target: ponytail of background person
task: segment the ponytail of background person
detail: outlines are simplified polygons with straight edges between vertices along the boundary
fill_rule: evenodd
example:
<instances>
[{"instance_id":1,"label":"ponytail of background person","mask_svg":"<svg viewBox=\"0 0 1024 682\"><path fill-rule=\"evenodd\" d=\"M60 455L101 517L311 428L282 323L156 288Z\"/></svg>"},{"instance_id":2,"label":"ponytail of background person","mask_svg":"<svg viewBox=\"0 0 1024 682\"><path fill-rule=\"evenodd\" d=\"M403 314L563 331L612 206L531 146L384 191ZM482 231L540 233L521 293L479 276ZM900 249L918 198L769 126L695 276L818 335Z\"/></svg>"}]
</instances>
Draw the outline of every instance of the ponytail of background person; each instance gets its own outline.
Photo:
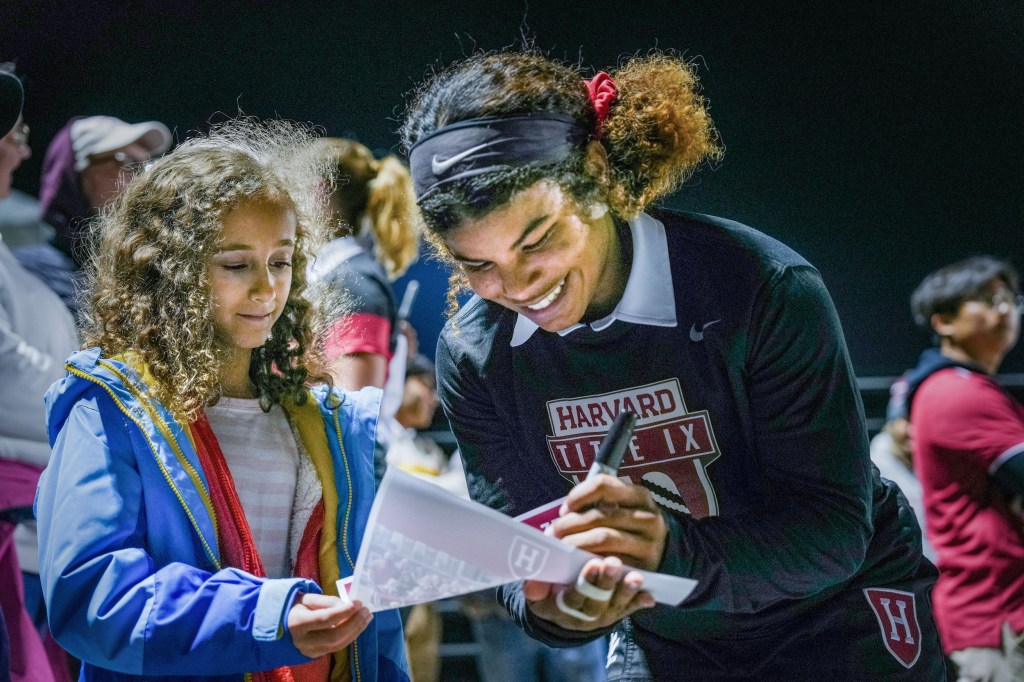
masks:
<instances>
[{"instance_id":1,"label":"ponytail of background person","mask_svg":"<svg viewBox=\"0 0 1024 682\"><path fill-rule=\"evenodd\" d=\"M339 138L326 138L318 142L329 156L335 176L331 185L330 204L337 221L336 236L351 235L361 239L372 234L374 256L383 267L389 278L393 280L402 275L418 255L419 225L409 169L393 154L377 160L370 149L356 141Z\"/></svg>"}]
</instances>

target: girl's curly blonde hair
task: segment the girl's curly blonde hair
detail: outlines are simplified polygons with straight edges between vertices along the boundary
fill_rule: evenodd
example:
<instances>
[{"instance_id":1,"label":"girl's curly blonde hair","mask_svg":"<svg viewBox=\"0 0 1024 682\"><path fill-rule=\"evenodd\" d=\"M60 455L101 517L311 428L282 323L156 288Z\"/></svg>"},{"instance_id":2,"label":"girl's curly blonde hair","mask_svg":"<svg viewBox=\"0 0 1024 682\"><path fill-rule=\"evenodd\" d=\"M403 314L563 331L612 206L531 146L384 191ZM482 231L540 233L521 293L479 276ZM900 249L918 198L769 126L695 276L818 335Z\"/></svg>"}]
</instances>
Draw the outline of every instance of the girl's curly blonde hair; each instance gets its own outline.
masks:
<instances>
[{"instance_id":1,"label":"girl's curly blonde hair","mask_svg":"<svg viewBox=\"0 0 1024 682\"><path fill-rule=\"evenodd\" d=\"M306 263L322 241L324 225L315 191L324 172L322 156L315 151L310 127L283 121L262 122L246 117L216 125L208 135L185 140L176 150L139 170L124 191L96 223L89 270L89 294L84 339L87 346L98 345L106 356L135 353L156 379L150 390L176 417L191 419L222 395L219 378L222 356L215 332L208 272L210 256L215 252L224 217L244 202L259 200L295 211L297 222L291 291L267 343L253 351L250 375L265 411L287 396L299 404L305 402L307 381L330 381L327 376L311 376L310 362L320 316L306 297Z\"/></svg>"}]
</instances>

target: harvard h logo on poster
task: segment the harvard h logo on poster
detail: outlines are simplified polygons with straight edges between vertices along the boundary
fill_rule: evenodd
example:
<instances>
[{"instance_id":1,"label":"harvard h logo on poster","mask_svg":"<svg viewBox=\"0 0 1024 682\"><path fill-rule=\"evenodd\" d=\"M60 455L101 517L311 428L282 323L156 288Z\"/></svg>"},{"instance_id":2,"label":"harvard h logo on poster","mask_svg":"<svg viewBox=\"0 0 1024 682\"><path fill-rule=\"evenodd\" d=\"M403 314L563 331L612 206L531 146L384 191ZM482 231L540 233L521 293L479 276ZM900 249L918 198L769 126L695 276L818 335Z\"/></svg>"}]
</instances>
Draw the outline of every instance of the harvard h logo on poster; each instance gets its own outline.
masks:
<instances>
[{"instance_id":1,"label":"harvard h logo on poster","mask_svg":"<svg viewBox=\"0 0 1024 682\"><path fill-rule=\"evenodd\" d=\"M877 618L886 647L893 656L906 668L910 668L917 662L921 649L921 636L915 610L915 597L913 593L896 590L877 588L865 588L863 591Z\"/></svg>"},{"instance_id":2,"label":"harvard h logo on poster","mask_svg":"<svg viewBox=\"0 0 1024 682\"><path fill-rule=\"evenodd\" d=\"M530 579L539 573L547 561L549 550L542 545L517 535L509 546L508 559L508 566L513 575L520 580Z\"/></svg>"}]
</instances>

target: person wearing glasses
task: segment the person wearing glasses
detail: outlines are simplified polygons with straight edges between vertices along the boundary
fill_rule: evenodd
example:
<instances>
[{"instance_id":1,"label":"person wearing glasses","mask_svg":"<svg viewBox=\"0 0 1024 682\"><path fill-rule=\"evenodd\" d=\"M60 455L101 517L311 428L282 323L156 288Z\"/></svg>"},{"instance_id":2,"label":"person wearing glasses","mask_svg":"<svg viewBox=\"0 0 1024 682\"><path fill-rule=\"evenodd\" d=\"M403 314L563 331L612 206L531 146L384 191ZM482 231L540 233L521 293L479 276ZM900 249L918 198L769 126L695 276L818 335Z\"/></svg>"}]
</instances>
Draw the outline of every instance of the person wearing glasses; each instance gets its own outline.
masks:
<instances>
[{"instance_id":1,"label":"person wearing glasses","mask_svg":"<svg viewBox=\"0 0 1024 682\"><path fill-rule=\"evenodd\" d=\"M77 283L84 256L82 239L87 222L118 196L126 183L126 170L166 151L172 142L170 130L162 123L155 121L132 124L111 116L74 117L59 131L51 142L44 157L40 186L40 217L56 231L50 242L34 244L15 249L15 253L24 268L37 275L58 294L75 316L79 318L79 302L77 298Z\"/></svg>"},{"instance_id":2,"label":"person wearing glasses","mask_svg":"<svg viewBox=\"0 0 1024 682\"><path fill-rule=\"evenodd\" d=\"M62 652L47 632L38 565L38 541L31 506L40 474L50 458L50 448L45 426L44 392L64 374L63 360L79 346L73 318L52 290L18 264L4 237L0 235L0 376L4 377L0 387L0 586L0 611L9 633L10 663L5 666L0 655L0 682L9 674L10 679L55 682L71 679L68 670L61 665ZM21 82L9 63L0 63L0 207L10 199L13 172L32 154L27 142L27 127L21 115L23 96Z\"/></svg>"},{"instance_id":3,"label":"person wearing glasses","mask_svg":"<svg viewBox=\"0 0 1024 682\"><path fill-rule=\"evenodd\" d=\"M21 115L19 106L16 113L12 104L4 120L0 120L0 132L4 133L0 138L0 199L6 198L11 190L13 172L32 154L28 144L28 127ZM20 82L14 74L12 65L3 62L0 66L0 87L5 98L10 101L20 100L21 87Z\"/></svg>"},{"instance_id":4,"label":"person wearing glasses","mask_svg":"<svg viewBox=\"0 0 1024 682\"><path fill-rule=\"evenodd\" d=\"M926 350L908 378L910 419L913 429L913 459L921 483L926 512L927 534L938 555L939 578L933 593L934 613L945 651L959 668L961 682L1024 680L1024 517L1021 512L1024 495L1024 406L1001 387L995 376L1005 356L1018 342L1024 299L1020 294L1018 273L1007 263L982 255L948 265L926 276L910 298L916 323L934 334L938 347Z\"/></svg>"}]
</instances>

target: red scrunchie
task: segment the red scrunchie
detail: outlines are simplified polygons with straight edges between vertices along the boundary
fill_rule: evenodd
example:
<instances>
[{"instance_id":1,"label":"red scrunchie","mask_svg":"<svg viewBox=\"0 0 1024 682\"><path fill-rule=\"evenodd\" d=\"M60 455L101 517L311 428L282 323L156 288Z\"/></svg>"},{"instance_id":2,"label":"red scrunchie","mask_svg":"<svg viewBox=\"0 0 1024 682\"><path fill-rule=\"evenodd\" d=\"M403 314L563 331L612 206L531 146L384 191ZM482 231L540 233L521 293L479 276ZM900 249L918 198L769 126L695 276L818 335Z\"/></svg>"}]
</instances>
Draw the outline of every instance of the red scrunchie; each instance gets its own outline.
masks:
<instances>
[{"instance_id":1,"label":"red scrunchie","mask_svg":"<svg viewBox=\"0 0 1024 682\"><path fill-rule=\"evenodd\" d=\"M602 71L597 73L592 79L584 81L588 91L589 98L596 112L596 121L594 139L600 139L604 131L604 125L608 117L610 108L617 98L617 90L614 82L608 74Z\"/></svg>"}]
</instances>

